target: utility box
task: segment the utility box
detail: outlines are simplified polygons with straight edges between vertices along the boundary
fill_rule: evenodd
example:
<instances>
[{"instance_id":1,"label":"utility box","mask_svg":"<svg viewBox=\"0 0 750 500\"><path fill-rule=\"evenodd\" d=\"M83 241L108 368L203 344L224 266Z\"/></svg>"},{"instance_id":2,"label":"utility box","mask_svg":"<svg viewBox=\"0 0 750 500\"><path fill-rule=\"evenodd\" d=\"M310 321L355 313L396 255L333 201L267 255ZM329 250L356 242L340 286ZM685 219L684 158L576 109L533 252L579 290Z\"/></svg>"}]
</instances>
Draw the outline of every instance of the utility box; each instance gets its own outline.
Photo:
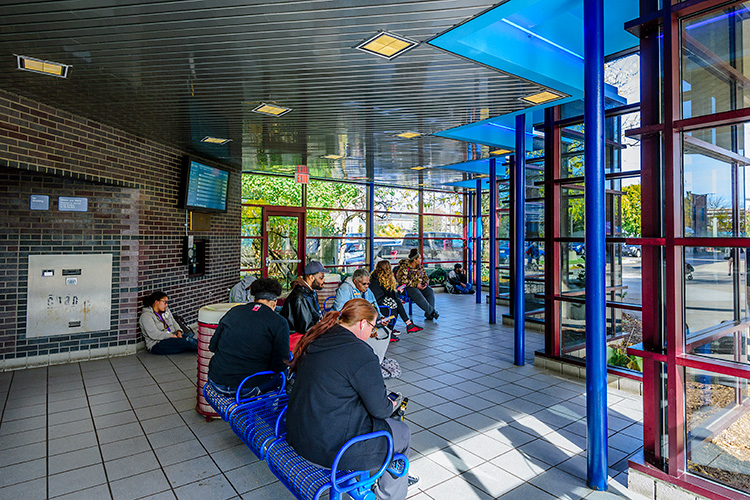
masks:
<instances>
[{"instance_id":1,"label":"utility box","mask_svg":"<svg viewBox=\"0 0 750 500\"><path fill-rule=\"evenodd\" d=\"M26 338L32 338L110 330L111 312L112 254L85 254L83 255L29 255L28 272L27 317Z\"/></svg>"}]
</instances>

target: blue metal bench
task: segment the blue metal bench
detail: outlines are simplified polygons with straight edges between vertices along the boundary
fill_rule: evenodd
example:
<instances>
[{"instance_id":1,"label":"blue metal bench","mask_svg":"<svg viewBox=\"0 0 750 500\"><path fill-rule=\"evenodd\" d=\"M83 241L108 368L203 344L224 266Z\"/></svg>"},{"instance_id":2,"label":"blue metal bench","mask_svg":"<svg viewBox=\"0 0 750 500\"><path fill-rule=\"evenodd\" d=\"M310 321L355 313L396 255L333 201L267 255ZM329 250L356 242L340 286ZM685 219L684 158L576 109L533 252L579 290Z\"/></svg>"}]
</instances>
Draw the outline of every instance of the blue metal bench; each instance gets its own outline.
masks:
<instances>
[{"instance_id":1,"label":"blue metal bench","mask_svg":"<svg viewBox=\"0 0 750 500\"><path fill-rule=\"evenodd\" d=\"M400 477L408 472L408 458L401 454L393 454L393 443L391 435L385 431L378 431L355 437L346 442L336 455L331 469L320 468L299 456L286 441L282 426L278 425L278 438L269 445L265 460L270 470L298 500L317 500L328 491L330 495L330 500L340 500L344 492L356 500L377 500L371 489L376 480L387 470ZM355 443L372 439L386 439L388 443L388 452L385 461L374 475L366 471L339 471L337 466L341 458L348 448ZM285 419L286 410L279 415L279 422Z\"/></svg>"},{"instance_id":2,"label":"blue metal bench","mask_svg":"<svg viewBox=\"0 0 750 500\"><path fill-rule=\"evenodd\" d=\"M206 400L209 404L221 417L224 421L229 421L229 415L232 410L240 404L253 400L259 397L266 397L270 394L275 394L276 392L261 395L254 398L240 398L239 394L243 385L250 379L256 376L263 375L275 375L277 372L269 371L262 371L246 377L238 386L237 395L234 397L227 396L216 391L210 383L206 383L203 388L203 393ZM282 393L285 389L286 379L282 373L282 388L277 392Z\"/></svg>"},{"instance_id":3,"label":"blue metal bench","mask_svg":"<svg viewBox=\"0 0 750 500\"><path fill-rule=\"evenodd\" d=\"M383 430L352 438L340 449L335 458L332 469L322 469L299 456L286 441L286 412L288 400L284 381L280 390L248 399L232 398L218 393L207 383L203 389L206 400L230 425L233 430L257 457L265 460L272 473L300 500L317 500L330 490L330 500L341 500L341 494L346 493L356 500L377 500L371 488L377 479L387 470L400 477L407 473L409 464L407 457L401 454L393 454L393 444L391 435ZM338 471L337 466L345 451L355 443L370 439L386 439L388 443L388 452L383 464L372 476L368 471ZM260 372L246 378L238 388L239 393L243 383L255 375L270 374L274 372Z\"/></svg>"}]
</instances>

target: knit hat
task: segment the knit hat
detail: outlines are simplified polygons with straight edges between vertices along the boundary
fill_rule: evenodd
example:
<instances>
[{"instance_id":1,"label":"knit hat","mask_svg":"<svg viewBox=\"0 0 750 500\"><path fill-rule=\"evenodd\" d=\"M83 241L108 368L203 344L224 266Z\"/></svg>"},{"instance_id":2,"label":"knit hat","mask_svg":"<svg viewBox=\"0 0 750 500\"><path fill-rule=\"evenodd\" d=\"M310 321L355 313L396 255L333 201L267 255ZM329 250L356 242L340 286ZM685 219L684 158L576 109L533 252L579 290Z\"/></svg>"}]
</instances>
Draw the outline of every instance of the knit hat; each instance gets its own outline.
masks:
<instances>
[{"instance_id":1,"label":"knit hat","mask_svg":"<svg viewBox=\"0 0 750 500\"><path fill-rule=\"evenodd\" d=\"M419 250L418 248L414 248L409 252L408 259L411 261L413 261L419 258L420 256Z\"/></svg>"}]
</instances>

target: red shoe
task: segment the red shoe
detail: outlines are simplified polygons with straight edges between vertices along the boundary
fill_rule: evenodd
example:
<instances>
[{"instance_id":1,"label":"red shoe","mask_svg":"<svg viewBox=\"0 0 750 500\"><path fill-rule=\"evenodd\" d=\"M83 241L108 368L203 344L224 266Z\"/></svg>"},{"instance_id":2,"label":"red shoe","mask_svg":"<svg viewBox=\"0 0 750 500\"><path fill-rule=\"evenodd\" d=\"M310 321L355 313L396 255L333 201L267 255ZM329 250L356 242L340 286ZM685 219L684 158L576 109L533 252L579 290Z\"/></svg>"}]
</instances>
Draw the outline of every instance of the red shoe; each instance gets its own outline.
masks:
<instances>
[{"instance_id":1,"label":"red shoe","mask_svg":"<svg viewBox=\"0 0 750 500\"><path fill-rule=\"evenodd\" d=\"M398 342L401 340L397 337L391 337L390 340L391 343Z\"/></svg>"},{"instance_id":2,"label":"red shoe","mask_svg":"<svg viewBox=\"0 0 750 500\"><path fill-rule=\"evenodd\" d=\"M423 328L415 324L411 324L407 329L407 333L415 333L423 330Z\"/></svg>"}]
</instances>

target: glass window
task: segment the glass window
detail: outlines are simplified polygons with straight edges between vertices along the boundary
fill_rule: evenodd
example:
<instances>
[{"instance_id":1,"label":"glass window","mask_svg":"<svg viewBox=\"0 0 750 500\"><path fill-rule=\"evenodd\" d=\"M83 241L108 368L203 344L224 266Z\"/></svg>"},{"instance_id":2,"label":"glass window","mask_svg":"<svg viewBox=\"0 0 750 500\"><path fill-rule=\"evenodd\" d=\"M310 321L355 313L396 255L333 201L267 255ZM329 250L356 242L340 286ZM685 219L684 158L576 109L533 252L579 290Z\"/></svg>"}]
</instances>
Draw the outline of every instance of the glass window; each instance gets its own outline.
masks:
<instances>
[{"instance_id":1,"label":"glass window","mask_svg":"<svg viewBox=\"0 0 750 500\"><path fill-rule=\"evenodd\" d=\"M745 95L750 69L745 63L745 49L748 45L747 38L748 22L746 2L737 2L729 6L685 19L681 22L682 58L682 117L687 118L713 114L747 107L749 95Z\"/></svg>"},{"instance_id":2,"label":"glass window","mask_svg":"<svg viewBox=\"0 0 750 500\"><path fill-rule=\"evenodd\" d=\"M456 216L439 216L425 215L423 218L423 229L425 233L425 237L427 237L427 233L436 232L443 232L452 233L455 237L459 238L463 237L464 218Z\"/></svg>"},{"instance_id":3,"label":"glass window","mask_svg":"<svg viewBox=\"0 0 750 500\"><path fill-rule=\"evenodd\" d=\"M353 211L333 211L309 209L306 211L307 237L328 236L357 236L364 237L366 228L365 213Z\"/></svg>"},{"instance_id":4,"label":"glass window","mask_svg":"<svg viewBox=\"0 0 750 500\"><path fill-rule=\"evenodd\" d=\"M582 184L568 185L561 187L561 201L560 234L564 237L583 237L585 228L584 223L584 188Z\"/></svg>"},{"instance_id":5,"label":"glass window","mask_svg":"<svg viewBox=\"0 0 750 500\"><path fill-rule=\"evenodd\" d=\"M418 214L419 209L419 194L417 190L403 189L389 187L375 186L375 211L402 212Z\"/></svg>"},{"instance_id":6,"label":"glass window","mask_svg":"<svg viewBox=\"0 0 750 500\"><path fill-rule=\"evenodd\" d=\"M262 239L258 238L241 238L241 260L240 265L241 269L260 269L262 266Z\"/></svg>"},{"instance_id":7,"label":"glass window","mask_svg":"<svg viewBox=\"0 0 750 500\"><path fill-rule=\"evenodd\" d=\"M718 247L686 247L684 251L684 299L685 337L688 344L692 343L694 337L708 330L745 319L748 315L747 300L747 264L748 252L743 249L734 249ZM739 281L739 286L735 288L735 280Z\"/></svg>"},{"instance_id":8,"label":"glass window","mask_svg":"<svg viewBox=\"0 0 750 500\"><path fill-rule=\"evenodd\" d=\"M258 207L243 206L241 213L241 236L262 236L262 209Z\"/></svg>"},{"instance_id":9,"label":"glass window","mask_svg":"<svg viewBox=\"0 0 750 500\"><path fill-rule=\"evenodd\" d=\"M244 203L273 205L278 206L301 206L302 200L302 191L301 184L295 182L293 178L277 176L273 176L249 174L242 174L242 199Z\"/></svg>"},{"instance_id":10,"label":"glass window","mask_svg":"<svg viewBox=\"0 0 750 500\"><path fill-rule=\"evenodd\" d=\"M325 266L362 266L366 263L365 259L366 239L336 239L308 238L307 243L307 256L308 260L316 260L321 262Z\"/></svg>"},{"instance_id":11,"label":"glass window","mask_svg":"<svg viewBox=\"0 0 750 500\"><path fill-rule=\"evenodd\" d=\"M721 482L729 486L745 492L750 492L750 434L747 429L750 421L748 385L747 380L695 369L687 368L685 372L685 404L687 433L686 448L687 468L692 473Z\"/></svg>"},{"instance_id":12,"label":"glass window","mask_svg":"<svg viewBox=\"0 0 750 500\"><path fill-rule=\"evenodd\" d=\"M431 191L424 191L423 198L424 213L452 215L463 215L463 195L456 193L435 192Z\"/></svg>"},{"instance_id":13,"label":"glass window","mask_svg":"<svg viewBox=\"0 0 750 500\"><path fill-rule=\"evenodd\" d=\"M750 124L711 128L683 134L683 198L684 236L713 237L750 236L748 232L749 202L747 195L750 181L747 177L746 172L750 159L745 156L745 140L750 137Z\"/></svg>"},{"instance_id":14,"label":"glass window","mask_svg":"<svg viewBox=\"0 0 750 500\"><path fill-rule=\"evenodd\" d=\"M367 203L366 186L358 184L335 182L328 182L316 180L311 180L308 185L307 196L307 206L310 207L367 210Z\"/></svg>"}]
</instances>

